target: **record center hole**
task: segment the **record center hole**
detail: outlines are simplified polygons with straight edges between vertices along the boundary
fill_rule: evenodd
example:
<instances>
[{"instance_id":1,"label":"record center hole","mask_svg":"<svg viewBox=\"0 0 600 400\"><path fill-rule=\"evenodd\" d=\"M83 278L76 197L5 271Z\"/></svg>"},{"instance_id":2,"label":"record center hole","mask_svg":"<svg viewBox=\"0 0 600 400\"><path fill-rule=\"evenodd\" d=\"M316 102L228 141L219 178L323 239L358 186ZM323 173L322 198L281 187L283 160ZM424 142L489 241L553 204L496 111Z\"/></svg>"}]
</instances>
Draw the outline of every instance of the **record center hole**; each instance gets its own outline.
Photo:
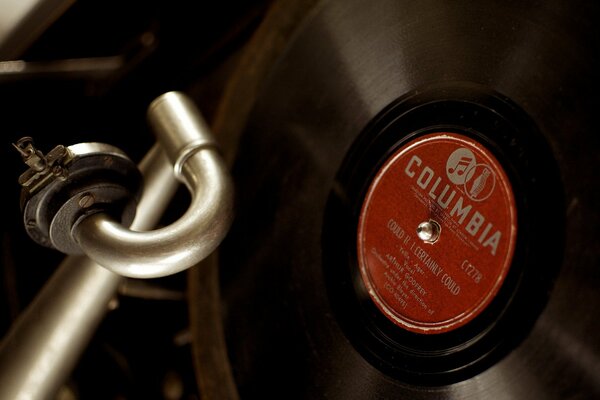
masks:
<instances>
[{"instance_id":1,"label":"record center hole","mask_svg":"<svg viewBox=\"0 0 600 400\"><path fill-rule=\"evenodd\" d=\"M441 226L436 221L432 220L428 220L423 222L418 225L416 230L419 238L425 242L432 244L436 242L439 238L441 230Z\"/></svg>"}]
</instances>

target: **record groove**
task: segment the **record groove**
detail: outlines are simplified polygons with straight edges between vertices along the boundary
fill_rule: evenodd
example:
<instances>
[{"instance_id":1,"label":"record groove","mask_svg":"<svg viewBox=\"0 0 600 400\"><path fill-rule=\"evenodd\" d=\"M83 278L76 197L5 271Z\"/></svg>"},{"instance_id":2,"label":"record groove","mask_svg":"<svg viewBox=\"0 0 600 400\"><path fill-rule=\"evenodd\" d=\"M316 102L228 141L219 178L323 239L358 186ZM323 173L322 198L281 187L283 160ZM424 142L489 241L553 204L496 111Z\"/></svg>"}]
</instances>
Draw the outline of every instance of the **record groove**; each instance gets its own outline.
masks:
<instances>
[{"instance_id":1,"label":"record groove","mask_svg":"<svg viewBox=\"0 0 600 400\"><path fill-rule=\"evenodd\" d=\"M542 399L591 398L600 396L598 321L596 314L600 306L598 230L598 139L594 104L598 48L597 5L587 2L407 2L322 1L275 66L251 114L234 168L238 197L238 217L220 252L228 349L242 398L285 395L289 398ZM356 225L365 192L374 176L391 154L412 139L438 132L460 134L479 142L498 159L513 186L518 216L517 242L511 268L497 295L481 314L463 326L438 335L426 335L403 330L376 308L369 296L359 296L361 284L356 267Z\"/></svg>"}]
</instances>

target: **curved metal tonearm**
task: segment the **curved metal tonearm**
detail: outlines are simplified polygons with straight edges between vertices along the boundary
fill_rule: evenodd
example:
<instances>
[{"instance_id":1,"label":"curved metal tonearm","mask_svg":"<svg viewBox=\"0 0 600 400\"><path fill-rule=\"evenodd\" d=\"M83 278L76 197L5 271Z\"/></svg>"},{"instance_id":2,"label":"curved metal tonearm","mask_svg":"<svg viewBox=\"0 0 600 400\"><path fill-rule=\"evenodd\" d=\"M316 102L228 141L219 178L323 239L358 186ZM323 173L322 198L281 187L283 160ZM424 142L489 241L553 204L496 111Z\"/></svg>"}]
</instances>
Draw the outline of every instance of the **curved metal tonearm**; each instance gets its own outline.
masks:
<instances>
[{"instance_id":1,"label":"curved metal tonearm","mask_svg":"<svg viewBox=\"0 0 600 400\"><path fill-rule=\"evenodd\" d=\"M151 231L141 232L128 229L104 213L94 214L85 218L73 227L72 235L86 255L104 267L120 275L135 278L156 278L176 273L195 265L215 250L225 236L232 222L233 188L226 166L217 150L212 134L191 100L180 92L168 92L155 99L148 108L148 119L160 143L174 167L175 176L187 186L192 196L188 210L175 222L165 227Z\"/></svg>"}]
</instances>

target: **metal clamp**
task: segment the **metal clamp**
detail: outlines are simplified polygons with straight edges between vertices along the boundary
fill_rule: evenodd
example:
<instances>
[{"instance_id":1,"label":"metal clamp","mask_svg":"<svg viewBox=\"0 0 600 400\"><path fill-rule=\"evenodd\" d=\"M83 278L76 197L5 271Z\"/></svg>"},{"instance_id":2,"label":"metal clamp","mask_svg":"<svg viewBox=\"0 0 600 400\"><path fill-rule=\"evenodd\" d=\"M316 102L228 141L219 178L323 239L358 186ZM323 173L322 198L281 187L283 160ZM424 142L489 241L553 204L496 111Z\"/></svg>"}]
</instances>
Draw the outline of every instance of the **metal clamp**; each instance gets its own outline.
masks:
<instances>
[{"instance_id":1,"label":"metal clamp","mask_svg":"<svg viewBox=\"0 0 600 400\"><path fill-rule=\"evenodd\" d=\"M21 154L24 162L31 167L20 176L19 181L22 187L21 196L21 206L23 213L25 228L30 237L39 244L56 249L67 254L83 254L82 250L71 235L71 229L79 219L98 212L108 213L128 227L133 220L142 182L141 175L135 164L120 150L110 145L101 143L83 143L67 147L59 145L45 155L35 147L31 138L25 136L14 145Z\"/></svg>"}]
</instances>

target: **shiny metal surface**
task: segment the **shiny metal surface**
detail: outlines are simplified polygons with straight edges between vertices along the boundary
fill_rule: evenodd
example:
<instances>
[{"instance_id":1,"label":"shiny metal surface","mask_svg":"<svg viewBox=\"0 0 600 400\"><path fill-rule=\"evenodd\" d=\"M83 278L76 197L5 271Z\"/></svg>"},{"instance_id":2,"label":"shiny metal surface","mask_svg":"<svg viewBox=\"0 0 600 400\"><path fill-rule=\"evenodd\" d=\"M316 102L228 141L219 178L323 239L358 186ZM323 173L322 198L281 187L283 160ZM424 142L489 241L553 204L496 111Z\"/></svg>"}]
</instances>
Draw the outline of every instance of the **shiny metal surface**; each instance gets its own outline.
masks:
<instances>
[{"instance_id":1,"label":"shiny metal surface","mask_svg":"<svg viewBox=\"0 0 600 400\"><path fill-rule=\"evenodd\" d=\"M143 232L129 230L103 214L96 214L86 218L73 228L73 234L85 253L101 265L121 275L137 278L154 278L176 273L195 265L215 250L226 234L232 221L232 202L233 190L227 168L213 145L213 141L202 124L198 112L180 94L168 93L157 100L149 109L149 118L166 153L176 168L176 174L181 168L181 174L177 177L186 184L191 193L191 200L188 210L175 222L167 226L153 231Z\"/></svg>"},{"instance_id":2,"label":"shiny metal surface","mask_svg":"<svg viewBox=\"0 0 600 400\"><path fill-rule=\"evenodd\" d=\"M234 173L240 198L239 225L234 226L221 252L221 269L243 273L243 279L233 279L225 289L229 332L248 331L262 334L230 343L230 354L238 374L241 397L276 392L274 380L291 389L290 398L367 399L584 399L600 397L600 317L598 227L600 223L597 170L599 146L595 105L598 84L598 6L592 2L540 1L380 1L339 0L322 2L278 63L252 113ZM325 204L338 167L358 134L389 103L413 90L444 82L467 82L484 86L507 96L530 115L551 147L564 183L567 224L565 231L565 253L560 272L546 307L525 340L506 357L473 378L443 387L419 387L391 378L372 366L351 346L335 320L323 282L322 227ZM251 226L257 239L248 238L246 227ZM530 206L543 211L548 205L542 202ZM278 148L274 155L266 149Z\"/></svg>"},{"instance_id":3,"label":"shiny metal surface","mask_svg":"<svg viewBox=\"0 0 600 400\"><path fill-rule=\"evenodd\" d=\"M123 278L83 256L68 256L40 292L11 328L0 344L0 399L29 400L53 399L57 391L66 380L95 332ZM157 223L178 187L169 162L159 146L155 145L139 165L144 175L146 189L140 201L137 214L132 224L133 229L150 229Z\"/></svg>"},{"instance_id":4,"label":"shiny metal surface","mask_svg":"<svg viewBox=\"0 0 600 400\"><path fill-rule=\"evenodd\" d=\"M204 148L216 147L216 142L208 126L191 100L182 93L174 92L168 92L155 99L150 105L148 111L148 119L167 155L174 165L175 175L185 183L185 179L182 175L182 168L187 159L196 152Z\"/></svg>"},{"instance_id":5,"label":"shiny metal surface","mask_svg":"<svg viewBox=\"0 0 600 400\"><path fill-rule=\"evenodd\" d=\"M422 240L427 243L435 243L439 237L441 232L441 228L438 222L432 220L422 222L418 225L416 230L418 237Z\"/></svg>"},{"instance_id":6,"label":"shiny metal surface","mask_svg":"<svg viewBox=\"0 0 600 400\"><path fill-rule=\"evenodd\" d=\"M121 277L101 267L83 256L70 256L61 265L32 303L13 326L2 342L0 349L0 398L17 400L52 399L57 390L66 380L95 331L107 310L108 303L114 295L120 281Z\"/></svg>"}]
</instances>

